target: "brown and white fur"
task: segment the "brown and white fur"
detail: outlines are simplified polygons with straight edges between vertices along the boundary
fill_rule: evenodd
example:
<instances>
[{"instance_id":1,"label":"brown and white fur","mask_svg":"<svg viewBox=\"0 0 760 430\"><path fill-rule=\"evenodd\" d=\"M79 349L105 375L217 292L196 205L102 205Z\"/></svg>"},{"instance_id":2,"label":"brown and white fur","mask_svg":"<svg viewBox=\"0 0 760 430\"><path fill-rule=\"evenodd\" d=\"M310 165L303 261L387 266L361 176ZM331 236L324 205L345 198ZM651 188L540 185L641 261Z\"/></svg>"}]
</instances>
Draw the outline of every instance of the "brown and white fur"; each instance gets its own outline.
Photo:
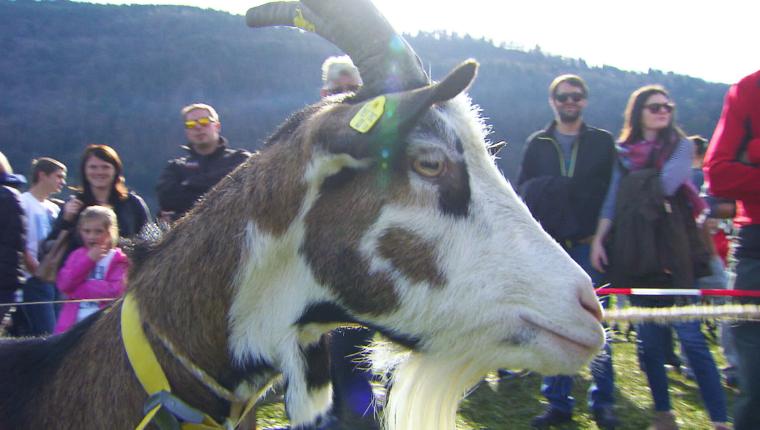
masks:
<instances>
[{"instance_id":1,"label":"brown and white fur","mask_svg":"<svg viewBox=\"0 0 760 430\"><path fill-rule=\"evenodd\" d=\"M454 430L456 407L464 392L489 370L501 367L529 368L547 374L572 374L589 361L604 343L600 309L589 278L541 228L497 169L485 145L486 127L463 90L474 77L475 64L466 63L440 83L388 95L398 118L384 119L366 136L351 129L347 124L367 100L332 98L296 114L273 135L266 147L221 182L162 239L137 255L129 276L129 291L138 302L147 335L176 395L219 420L229 413L230 403L215 396L184 369L156 338L161 332L191 360L243 399L261 391L279 374L283 376L288 417L295 426L316 422L329 408L331 400L326 351L319 336L344 323L358 323L372 327L409 350L398 362L384 418L387 430ZM133 428L140 421L146 396L127 361L119 330L121 301L75 327L71 332L45 340L5 341L0 347L0 428Z\"/></svg>"}]
</instances>

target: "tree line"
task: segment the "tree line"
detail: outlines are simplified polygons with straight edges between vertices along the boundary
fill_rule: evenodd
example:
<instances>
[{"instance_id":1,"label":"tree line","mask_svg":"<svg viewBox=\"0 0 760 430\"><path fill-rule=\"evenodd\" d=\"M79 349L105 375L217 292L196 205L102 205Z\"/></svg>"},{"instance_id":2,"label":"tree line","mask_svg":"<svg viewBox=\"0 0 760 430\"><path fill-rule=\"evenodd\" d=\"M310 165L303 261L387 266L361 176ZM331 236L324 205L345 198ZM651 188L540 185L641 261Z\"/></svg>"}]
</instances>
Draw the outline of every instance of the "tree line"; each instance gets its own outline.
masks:
<instances>
[{"instance_id":1,"label":"tree line","mask_svg":"<svg viewBox=\"0 0 760 430\"><path fill-rule=\"evenodd\" d=\"M220 114L224 134L234 146L256 151L271 132L293 112L319 99L320 66L326 56L340 54L340 50L317 36L285 28L251 30L245 26L243 17L217 11L178 6L98 5L63 1L0 0L0 116L0 147L18 171L25 171L32 157L47 155L60 159L70 167L69 183L78 184L78 156L89 142L113 145L123 158L128 184L154 204L154 185L167 159L177 156L184 141L179 108L197 100L215 106ZM525 137L551 120L547 89L552 78L563 73L578 73L589 83L590 95L586 116L589 123L617 133L622 122L622 113L629 94L640 86L656 82L669 89L677 105L677 122L689 133L710 136L718 118L727 86L681 75L652 70L646 73L634 73L607 66L590 68L583 60L546 55L538 48L525 52L483 40L440 31L407 36L435 80L442 78L455 64L472 57L481 63L479 75L469 92L474 102L482 108L493 141L506 140L510 144L500 154L499 164L506 177L514 179Z\"/></svg>"}]
</instances>

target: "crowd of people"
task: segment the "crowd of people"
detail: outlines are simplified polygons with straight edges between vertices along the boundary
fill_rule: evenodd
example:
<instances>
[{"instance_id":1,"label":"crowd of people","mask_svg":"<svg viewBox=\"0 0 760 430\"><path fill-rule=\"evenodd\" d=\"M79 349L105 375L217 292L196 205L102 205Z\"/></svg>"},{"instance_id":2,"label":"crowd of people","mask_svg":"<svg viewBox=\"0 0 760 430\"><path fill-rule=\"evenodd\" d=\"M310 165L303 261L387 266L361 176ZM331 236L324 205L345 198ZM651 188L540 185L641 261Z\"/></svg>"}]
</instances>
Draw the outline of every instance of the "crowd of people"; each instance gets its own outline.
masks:
<instances>
[{"instance_id":1,"label":"crowd of people","mask_svg":"<svg viewBox=\"0 0 760 430\"><path fill-rule=\"evenodd\" d=\"M50 197L60 192L66 184L68 167L53 158L43 157L33 160L28 191L19 194L26 181L23 175L15 174L6 159L2 157L3 205L3 265L0 303L15 303L21 290L24 302L33 304L20 307L15 320L25 322L24 335L39 336L60 332L121 295L125 288L124 280L129 261L119 247L119 242L134 240L153 218L143 198L127 187L121 159L112 147L101 144L91 144L86 147L80 159L79 172L80 183L65 203ZM184 147L189 155L169 161L158 183L157 190L161 206L160 219L170 223L176 221L208 190L249 156L248 151L228 149L226 139L220 135L221 126L218 115L212 106L194 103L182 109L188 145ZM73 300L61 306L55 304L63 298Z\"/></svg>"},{"instance_id":2,"label":"crowd of people","mask_svg":"<svg viewBox=\"0 0 760 430\"><path fill-rule=\"evenodd\" d=\"M515 188L542 226L588 274L597 288L609 283L621 288L729 288L727 270L736 274L733 289L760 290L760 75L759 71L731 87L711 142L699 136L688 137L675 123L676 104L665 87L650 84L632 92L623 113L623 126L616 140L609 132L586 124L583 114L592 93L580 75L560 75L549 85L548 100L555 117L527 140ZM54 198L66 185L68 168L50 156L32 160L28 184L0 153L0 315L5 315L18 300L34 304L18 307L16 321L25 320L25 335L42 336L62 332L123 294L129 261L121 246L136 237L153 218L143 199L126 185L122 161L116 151L105 144L87 145L79 162L79 186L65 203ZM729 429L729 413L719 370L698 321L636 324L639 363L646 376L655 409L651 430L667 430L679 428L670 403L666 364L673 362L672 332L679 338L683 359L697 383L703 402L715 429ZM184 156L169 161L156 184L159 207L157 219L169 224L179 221L204 194L251 155L245 150L231 148L221 133L220 116L212 106L196 102L181 109L187 141ZM375 334L366 329L335 331L329 337L335 406L319 430L326 430L346 419L374 421L371 375L355 357ZM733 416L736 430L760 429L760 322L744 321L730 327L723 324L720 336L728 365L725 376L730 384L738 383L740 393ZM621 424L615 412L613 357L609 342L590 368L593 380L587 397L597 427L608 430ZM572 375L546 375L540 389L548 403L546 411L531 421L533 428L550 428L573 420ZM356 68L347 57L331 58L323 65L322 98L357 91L363 83ZM688 302L676 296L630 296L630 304L640 307L668 307Z\"/></svg>"},{"instance_id":3,"label":"crowd of people","mask_svg":"<svg viewBox=\"0 0 760 430\"><path fill-rule=\"evenodd\" d=\"M758 204L760 196L760 140L757 136L760 125L760 71L731 88L710 145L701 135L688 137L675 123L676 104L666 89L658 85L647 85L632 92L623 115L623 126L616 141L608 132L587 125L581 116L589 98L589 88L580 76L562 74L549 86L549 103L555 114L553 122L527 139L516 188L540 224L590 276L596 288L608 284L620 288L728 288L727 263L736 275L735 289L760 290ZM636 325L639 364L647 379L655 410L650 430L669 430L679 428L671 407L665 364L679 363L673 350L672 333L677 335L688 371L695 380L714 429L730 429L726 398L720 375L699 321L683 321L666 324L647 322ZM760 429L760 415L753 411L760 405L758 362L758 322L744 321L731 328L724 325L720 335L728 365L725 376L728 384L738 384L740 392L734 415L735 429ZM612 356L609 344L591 367L592 383L589 392L589 407L599 429L614 429L621 423L614 412ZM569 375L545 376L540 392L548 399L547 411L531 420L533 428L549 428L572 421L574 399L570 396L573 380ZM633 296L628 299L636 307L667 307L691 302L679 296ZM733 259L728 258L727 226L733 217L736 230Z\"/></svg>"}]
</instances>

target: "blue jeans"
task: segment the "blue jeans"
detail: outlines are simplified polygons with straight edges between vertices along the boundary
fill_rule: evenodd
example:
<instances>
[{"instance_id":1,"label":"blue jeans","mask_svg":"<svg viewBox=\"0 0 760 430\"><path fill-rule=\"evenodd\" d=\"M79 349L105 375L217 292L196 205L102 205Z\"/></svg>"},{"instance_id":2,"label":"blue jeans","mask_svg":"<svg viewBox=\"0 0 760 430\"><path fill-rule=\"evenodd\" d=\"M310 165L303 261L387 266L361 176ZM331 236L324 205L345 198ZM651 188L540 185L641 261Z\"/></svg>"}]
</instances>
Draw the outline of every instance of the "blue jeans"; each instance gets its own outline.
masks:
<instances>
[{"instance_id":1,"label":"blue jeans","mask_svg":"<svg viewBox=\"0 0 760 430\"><path fill-rule=\"evenodd\" d=\"M698 321L678 322L667 325L652 323L637 324L636 329L640 348L639 359L647 377L654 404L656 411L671 411L669 393L668 378L664 367L666 354L668 347L667 339L671 329L675 330L687 359L696 379L702 398L710 417L713 422L727 422L727 411L726 400L718 370ZM639 306L636 296L632 297L632 305Z\"/></svg>"},{"instance_id":2,"label":"blue jeans","mask_svg":"<svg viewBox=\"0 0 760 430\"><path fill-rule=\"evenodd\" d=\"M15 292L12 290L4 290L0 289L0 322L1 322L3 318L10 310L12 306L11 303L15 303ZM3 304L9 304L6 306L1 306Z\"/></svg>"},{"instance_id":3,"label":"blue jeans","mask_svg":"<svg viewBox=\"0 0 760 430\"><path fill-rule=\"evenodd\" d=\"M729 288L729 276L719 256L711 256L710 267L712 274L709 276L697 279L698 288L703 289L725 289ZM730 328L731 323L727 321L721 321L719 324L719 332L720 344L723 350L723 354L730 368L731 367L737 367L738 360L734 346L733 334ZM725 298L714 298L712 302L718 304L724 304L729 301Z\"/></svg>"},{"instance_id":4,"label":"blue jeans","mask_svg":"<svg viewBox=\"0 0 760 430\"><path fill-rule=\"evenodd\" d=\"M596 357L590 366L593 382L589 388L588 397L589 408L594 409L612 408L614 401L614 374L610 344L605 342L603 353ZM552 408L565 412L571 413L574 407L575 400L571 395L573 384L573 376L560 375L544 377L540 392L547 398ZM594 286L600 286L604 281L604 275L595 270L590 263L590 244L578 244L567 250L571 258L582 267L591 278ZM604 297L601 301L602 305L606 308L608 304L608 298Z\"/></svg>"},{"instance_id":5,"label":"blue jeans","mask_svg":"<svg viewBox=\"0 0 760 430\"><path fill-rule=\"evenodd\" d=\"M736 400L734 415L735 430L753 430L760 429L760 322L752 322L748 321L735 324L732 328L738 361L738 378L740 393ZM760 259L741 258L736 266L736 272L735 289L760 289Z\"/></svg>"},{"instance_id":6,"label":"blue jeans","mask_svg":"<svg viewBox=\"0 0 760 430\"><path fill-rule=\"evenodd\" d=\"M51 334L55 328L56 320L54 305L49 304L27 305L22 308L26 315L30 328L29 336L42 336ZM46 283L33 276L27 279L26 284L23 290L24 298L24 302L47 302L55 300L56 294L56 287L52 284Z\"/></svg>"},{"instance_id":7,"label":"blue jeans","mask_svg":"<svg viewBox=\"0 0 760 430\"><path fill-rule=\"evenodd\" d=\"M365 347L371 342L375 332L365 328L344 328L335 330L330 335L330 368L333 387L333 414L338 418L346 418L367 416L371 418L375 415L372 406L374 398L371 384L372 374L369 363L357 363ZM351 416L343 417L347 413Z\"/></svg>"}]
</instances>

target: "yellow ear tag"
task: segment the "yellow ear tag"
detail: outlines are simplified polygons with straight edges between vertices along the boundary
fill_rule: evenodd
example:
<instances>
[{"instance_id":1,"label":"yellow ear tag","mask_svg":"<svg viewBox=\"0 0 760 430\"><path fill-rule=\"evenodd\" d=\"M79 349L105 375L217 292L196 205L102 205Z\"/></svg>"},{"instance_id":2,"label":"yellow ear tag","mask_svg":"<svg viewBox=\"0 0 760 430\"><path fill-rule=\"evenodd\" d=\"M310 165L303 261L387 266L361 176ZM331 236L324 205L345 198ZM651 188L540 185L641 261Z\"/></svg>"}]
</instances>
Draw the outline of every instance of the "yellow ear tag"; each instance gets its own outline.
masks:
<instances>
[{"instance_id":1,"label":"yellow ear tag","mask_svg":"<svg viewBox=\"0 0 760 430\"><path fill-rule=\"evenodd\" d=\"M296 14L293 20L294 26L310 32L315 32L315 25L306 19L304 17L301 9L296 9Z\"/></svg>"},{"instance_id":2,"label":"yellow ear tag","mask_svg":"<svg viewBox=\"0 0 760 430\"><path fill-rule=\"evenodd\" d=\"M352 119L350 122L350 127L361 133L367 133L376 124L383 114L386 100L385 96L379 96L364 105Z\"/></svg>"}]
</instances>

